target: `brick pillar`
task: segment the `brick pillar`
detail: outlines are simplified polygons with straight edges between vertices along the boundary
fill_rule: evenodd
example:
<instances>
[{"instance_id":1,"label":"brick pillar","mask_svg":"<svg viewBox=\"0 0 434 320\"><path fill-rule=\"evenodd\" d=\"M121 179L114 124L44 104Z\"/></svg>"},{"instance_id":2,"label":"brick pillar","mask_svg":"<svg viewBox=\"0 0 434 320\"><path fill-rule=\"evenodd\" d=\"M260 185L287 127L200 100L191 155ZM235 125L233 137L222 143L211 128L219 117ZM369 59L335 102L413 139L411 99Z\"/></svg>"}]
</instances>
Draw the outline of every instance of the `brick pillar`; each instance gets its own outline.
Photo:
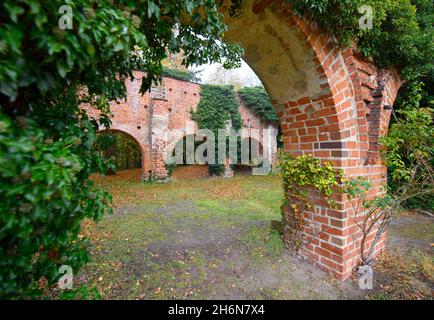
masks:
<instances>
[{"instance_id":1,"label":"brick pillar","mask_svg":"<svg viewBox=\"0 0 434 320\"><path fill-rule=\"evenodd\" d=\"M164 157L166 153L167 146L166 135L168 130L169 120L168 104L167 101L164 87L158 87L156 88L152 88L151 93L152 102L151 103L151 119L150 123L151 139L151 175L155 180L164 181L169 177L165 165Z\"/></svg>"},{"instance_id":2,"label":"brick pillar","mask_svg":"<svg viewBox=\"0 0 434 320\"><path fill-rule=\"evenodd\" d=\"M382 194L381 186L386 184L386 167L378 160L374 163L367 163L366 159L369 152L369 145L360 138L361 134L354 102L350 87L342 85L346 78L331 88L331 92L313 100L309 97L290 102L280 107L279 115L282 125L284 149L294 155L310 154L324 162L331 161L335 168L342 171L344 178L348 179L359 176L365 176L374 184L370 192L373 196ZM355 214L351 203L336 189L332 198L337 204L332 209L322 195L314 191L309 194L309 201L314 207L304 210L304 244L299 253L312 262L318 267L335 275L340 279L345 279L350 276L354 268L360 260L360 245L361 233L354 220ZM384 247L384 238L375 249L378 254Z\"/></svg>"}]
</instances>

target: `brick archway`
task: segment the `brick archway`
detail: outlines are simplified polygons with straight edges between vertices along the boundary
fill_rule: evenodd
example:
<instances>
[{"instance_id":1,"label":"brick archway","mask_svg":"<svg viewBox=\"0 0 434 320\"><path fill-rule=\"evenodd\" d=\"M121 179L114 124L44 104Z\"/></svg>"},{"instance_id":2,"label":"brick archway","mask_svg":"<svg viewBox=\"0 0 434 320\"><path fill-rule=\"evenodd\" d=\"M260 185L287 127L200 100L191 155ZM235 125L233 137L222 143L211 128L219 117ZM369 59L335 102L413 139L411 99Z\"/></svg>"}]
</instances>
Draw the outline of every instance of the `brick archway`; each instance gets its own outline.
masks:
<instances>
[{"instance_id":1,"label":"brick archway","mask_svg":"<svg viewBox=\"0 0 434 320\"><path fill-rule=\"evenodd\" d=\"M345 177L366 176L374 183L371 192L373 197L383 192L381 186L386 184L386 169L379 159L379 138L387 132L390 115L389 105L393 104L401 82L394 70L381 70L363 60L351 49L339 49L332 37L321 30L313 23L292 13L289 7L281 1L265 0L245 0L239 13L235 16L229 16L229 3L221 8L229 29L225 35L226 42L239 42L245 49L245 60L260 78L269 94L278 113L282 129L284 149L295 155L309 153L324 161L331 161L337 169L341 169ZM303 248L302 254L319 267L344 279L350 276L353 268L359 261L359 244L361 235L353 220L354 214L351 210L351 205L342 194L337 193L334 198L337 203L337 209L330 209L319 195L312 196L311 202L315 204L313 212L306 212L307 221L320 224L320 232L315 234L309 226L305 230L309 244ZM384 238L376 248L377 253L384 248Z\"/></svg>"},{"instance_id":2,"label":"brick archway","mask_svg":"<svg viewBox=\"0 0 434 320\"><path fill-rule=\"evenodd\" d=\"M139 130L134 130L132 126L116 124L115 122L108 130L104 129L97 131L97 133L107 133L105 132L114 133L118 133L126 135L135 142L137 146L140 150L141 156L141 162L142 178L146 177L149 169L150 171L150 165L148 161L149 156L149 152L148 147L143 141L145 141Z\"/></svg>"}]
</instances>

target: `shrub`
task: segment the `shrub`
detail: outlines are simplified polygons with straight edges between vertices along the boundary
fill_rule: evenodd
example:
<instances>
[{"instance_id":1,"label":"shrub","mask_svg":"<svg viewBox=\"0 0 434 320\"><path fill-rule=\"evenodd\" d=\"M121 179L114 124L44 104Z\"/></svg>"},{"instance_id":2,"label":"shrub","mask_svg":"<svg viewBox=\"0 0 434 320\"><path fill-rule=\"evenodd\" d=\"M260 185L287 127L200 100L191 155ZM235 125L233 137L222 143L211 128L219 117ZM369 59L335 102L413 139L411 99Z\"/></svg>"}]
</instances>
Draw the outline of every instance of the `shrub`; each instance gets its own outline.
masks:
<instances>
[{"instance_id":1,"label":"shrub","mask_svg":"<svg viewBox=\"0 0 434 320\"><path fill-rule=\"evenodd\" d=\"M413 207L420 207L434 210L434 127L433 110L428 108L412 109L397 110L400 115L399 119L391 125L388 136L382 139L382 143L385 148L382 155L388 167L388 182L390 189L393 194L400 194L405 192L407 200L403 201L403 205Z\"/></svg>"},{"instance_id":2,"label":"shrub","mask_svg":"<svg viewBox=\"0 0 434 320\"><path fill-rule=\"evenodd\" d=\"M169 68L163 68L162 75L168 77L180 80L192 82L199 82L199 78L196 75L196 74L190 71L185 71L177 69Z\"/></svg>"},{"instance_id":3,"label":"shrub","mask_svg":"<svg viewBox=\"0 0 434 320\"><path fill-rule=\"evenodd\" d=\"M109 127L109 102L126 97L125 80L133 77L133 70L141 69L147 73L142 82L141 93L161 81L162 63L168 52L184 51L186 65L225 61L227 67L239 65L241 52L237 45L227 45L221 41L225 28L215 2L206 0L169 1L89 0L54 0L46 1L24 0L5 0L0 3L0 198L0 298L32 297L39 294L35 281L44 276L51 287L61 275L57 272L60 265L68 263L75 271L88 260L85 240L79 236L80 222L85 218L99 219L104 211L110 211L110 198L108 194L93 187L89 175L93 172L104 172L108 167L94 147L98 125ZM59 21L62 17L58 9L67 4L72 12L72 29L60 30ZM85 103L101 111L100 119L89 119L79 106Z\"/></svg>"},{"instance_id":4,"label":"shrub","mask_svg":"<svg viewBox=\"0 0 434 320\"><path fill-rule=\"evenodd\" d=\"M0 173L1 177L0 192L1 201L0 206L0 297L30 296L39 294L34 284L40 277L44 277L52 284L59 276L58 269L61 264L70 265L75 272L90 259L85 249L87 245L86 239L79 239L80 221L85 218L99 219L105 211L109 210L110 198L107 193L94 187L92 181L83 178L103 163L98 156L83 158L79 156L92 145L96 135L89 133L85 133L80 125L73 126L57 139L53 139L45 130L32 119L22 117L14 121L3 114L0 118ZM99 171L105 171L102 166Z\"/></svg>"}]
</instances>

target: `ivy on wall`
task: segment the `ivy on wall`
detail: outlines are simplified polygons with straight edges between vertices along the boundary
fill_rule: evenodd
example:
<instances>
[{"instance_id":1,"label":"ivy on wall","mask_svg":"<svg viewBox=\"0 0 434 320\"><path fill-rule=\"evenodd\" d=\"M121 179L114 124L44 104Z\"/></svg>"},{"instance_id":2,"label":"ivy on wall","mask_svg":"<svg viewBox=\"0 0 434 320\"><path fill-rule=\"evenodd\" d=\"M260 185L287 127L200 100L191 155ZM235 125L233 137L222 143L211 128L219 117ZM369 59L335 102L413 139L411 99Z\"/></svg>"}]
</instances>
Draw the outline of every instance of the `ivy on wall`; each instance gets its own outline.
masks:
<instances>
[{"instance_id":1,"label":"ivy on wall","mask_svg":"<svg viewBox=\"0 0 434 320\"><path fill-rule=\"evenodd\" d=\"M381 67L395 67L400 73L402 78L407 80L397 99L397 107L403 107L411 97L415 87L420 87L419 93L422 97L420 106L433 106L434 87L433 83L434 75L434 47L433 34L434 4L432 0L286 0L293 8L296 13L303 15L316 22L323 28L332 34L342 46L348 46L355 42L358 49L363 56L373 59L374 63ZM364 5L370 6L373 10L373 29L360 29L359 21L363 14L358 11Z\"/></svg>"},{"instance_id":2,"label":"ivy on wall","mask_svg":"<svg viewBox=\"0 0 434 320\"><path fill-rule=\"evenodd\" d=\"M218 137L218 130L226 128L226 123L230 121L233 129L240 130L242 126L242 119L239 112L239 108L233 86L205 85L201 85L201 98L196 111L192 111L192 119L197 122L200 129L209 129ZM221 175L223 172L223 165L219 164L214 165L209 165L210 174ZM216 144L216 153L217 151L218 144Z\"/></svg>"},{"instance_id":3,"label":"ivy on wall","mask_svg":"<svg viewBox=\"0 0 434 320\"><path fill-rule=\"evenodd\" d=\"M330 162L321 163L321 161L309 154L294 157L287 152L281 151L279 154L279 166L281 171L285 193L285 200L282 210L282 223L283 239L288 249L293 249L294 245L296 250L298 250L307 243L304 237L305 229L305 214L308 209L312 209L313 205L309 200L309 195L313 192L319 192L325 199L331 207L335 207L335 202L330 198L335 191L342 176L341 172L333 168L333 164ZM312 224L310 227L314 235L318 231Z\"/></svg>"},{"instance_id":4,"label":"ivy on wall","mask_svg":"<svg viewBox=\"0 0 434 320\"><path fill-rule=\"evenodd\" d=\"M238 92L238 94L247 107L249 107L255 114L264 119L268 121L276 121L278 120L276 112L272 105L271 101L266 91L263 87L258 86L256 87L247 87L241 88Z\"/></svg>"},{"instance_id":5,"label":"ivy on wall","mask_svg":"<svg viewBox=\"0 0 434 320\"><path fill-rule=\"evenodd\" d=\"M237 130L241 129L242 125L242 119L238 109L238 104L235 93L232 86L206 85L201 85L201 98L197 108L197 111L192 113L193 120L197 121L199 128L206 128L211 130L216 134L218 134L218 130L226 127L226 121L230 120L234 129Z\"/></svg>"}]
</instances>

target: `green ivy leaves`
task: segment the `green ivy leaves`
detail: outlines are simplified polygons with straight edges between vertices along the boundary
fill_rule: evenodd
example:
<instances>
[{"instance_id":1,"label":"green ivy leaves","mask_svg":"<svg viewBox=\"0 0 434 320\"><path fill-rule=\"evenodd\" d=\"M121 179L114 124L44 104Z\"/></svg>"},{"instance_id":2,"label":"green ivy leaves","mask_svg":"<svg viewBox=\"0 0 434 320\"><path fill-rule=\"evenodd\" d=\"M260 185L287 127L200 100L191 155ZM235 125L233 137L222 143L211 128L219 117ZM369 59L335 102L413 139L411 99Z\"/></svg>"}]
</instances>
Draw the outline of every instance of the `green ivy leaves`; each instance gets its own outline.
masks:
<instances>
[{"instance_id":1,"label":"green ivy leaves","mask_svg":"<svg viewBox=\"0 0 434 320\"><path fill-rule=\"evenodd\" d=\"M239 90L238 93L241 98L246 105L250 108L259 116L266 120L271 121L276 121L278 120L276 112L267 93L263 87L244 87Z\"/></svg>"},{"instance_id":2,"label":"green ivy leaves","mask_svg":"<svg viewBox=\"0 0 434 320\"><path fill-rule=\"evenodd\" d=\"M226 122L230 119L233 129L238 130L242 128L242 119L239 112L239 108L235 93L232 86L206 85L201 85L201 98L198 106L196 112L192 112L192 119L198 123L199 128L212 130L217 138L218 136L218 130L226 128ZM223 172L223 165L219 164L214 165L209 165L209 170L211 174L221 175ZM216 143L216 151L217 153L218 143Z\"/></svg>"},{"instance_id":3,"label":"green ivy leaves","mask_svg":"<svg viewBox=\"0 0 434 320\"><path fill-rule=\"evenodd\" d=\"M303 189L298 187L308 187L317 190L327 197L331 196L334 191L334 187L338 185L338 179L340 176L340 172L334 169L332 163L328 162L321 164L320 160L308 154L302 155L295 157L286 152L281 151L279 155L279 166L281 169L285 189L290 193L298 194L304 197L306 196L303 194L299 194Z\"/></svg>"},{"instance_id":4,"label":"green ivy leaves","mask_svg":"<svg viewBox=\"0 0 434 320\"><path fill-rule=\"evenodd\" d=\"M48 138L41 127L30 118L20 118L15 122L3 115L0 118L0 175L2 179L0 186L0 241L3 245L0 249L0 296L5 297L26 293L26 289L42 275L51 281L58 277L57 266L62 263L69 263L75 270L88 260L86 252L81 250L85 242L80 246L72 245L73 235L78 233L80 221L86 217L98 220L108 208L110 198L106 192L95 188L91 182L80 179L83 173L91 171L92 167L81 158L77 150L81 148L81 139L69 132L64 134L62 139L55 140ZM58 262L50 259L49 251L55 251L59 258ZM73 264L70 259L75 259Z\"/></svg>"}]
</instances>

